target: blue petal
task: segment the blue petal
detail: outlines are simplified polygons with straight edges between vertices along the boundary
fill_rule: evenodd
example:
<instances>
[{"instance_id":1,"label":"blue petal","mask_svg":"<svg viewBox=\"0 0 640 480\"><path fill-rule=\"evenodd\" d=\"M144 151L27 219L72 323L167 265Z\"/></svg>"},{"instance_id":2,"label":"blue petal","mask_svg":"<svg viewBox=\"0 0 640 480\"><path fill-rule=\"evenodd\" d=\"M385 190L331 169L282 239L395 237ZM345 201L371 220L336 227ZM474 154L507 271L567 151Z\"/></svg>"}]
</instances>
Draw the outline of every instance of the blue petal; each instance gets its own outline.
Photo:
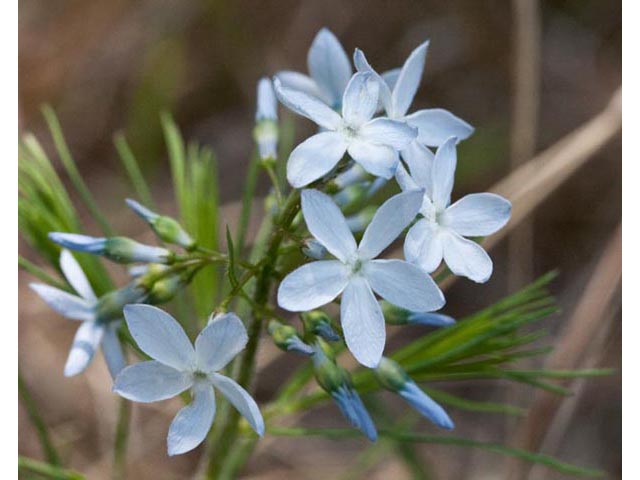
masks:
<instances>
[{"instance_id":1,"label":"blue petal","mask_svg":"<svg viewBox=\"0 0 640 480\"><path fill-rule=\"evenodd\" d=\"M353 426L361 430L367 437L370 441L375 442L377 439L377 431L375 425L357 393L349 387L343 385L332 393L332 397L335 401L343 414Z\"/></svg>"},{"instance_id":2,"label":"blue petal","mask_svg":"<svg viewBox=\"0 0 640 480\"><path fill-rule=\"evenodd\" d=\"M160 216L158 214L150 210L138 202L134 200L130 199L126 199L125 201L128 206L138 215L146 221L149 222L154 220Z\"/></svg>"},{"instance_id":3,"label":"blue petal","mask_svg":"<svg viewBox=\"0 0 640 480\"><path fill-rule=\"evenodd\" d=\"M455 318L443 314L433 313L429 313L413 312L408 315L407 323L411 324L426 325L431 326L442 327L449 326L455 324Z\"/></svg>"},{"instance_id":4,"label":"blue petal","mask_svg":"<svg viewBox=\"0 0 640 480\"><path fill-rule=\"evenodd\" d=\"M95 254L99 254L104 252L106 242L106 238L101 238L71 233L55 232L50 232L48 235L49 239L63 247L73 250L83 252Z\"/></svg>"},{"instance_id":5,"label":"blue petal","mask_svg":"<svg viewBox=\"0 0 640 480\"><path fill-rule=\"evenodd\" d=\"M116 377L113 387L113 391L127 399L138 402L147 403L163 400L174 397L193 385L193 380L190 374L176 370L157 361L146 361L125 367Z\"/></svg>"},{"instance_id":6,"label":"blue petal","mask_svg":"<svg viewBox=\"0 0 640 480\"><path fill-rule=\"evenodd\" d=\"M263 436L265 431L264 420L256 403L247 391L234 381L228 377L218 374L212 374L210 378L213 384L241 414L249 423L259 436Z\"/></svg>"},{"instance_id":7,"label":"blue petal","mask_svg":"<svg viewBox=\"0 0 640 480\"><path fill-rule=\"evenodd\" d=\"M95 304L78 296L72 295L64 291L48 285L31 283L30 288L36 292L45 302L51 308L64 317L75 320L86 321L92 321L95 317L94 308Z\"/></svg>"},{"instance_id":8,"label":"blue petal","mask_svg":"<svg viewBox=\"0 0 640 480\"><path fill-rule=\"evenodd\" d=\"M92 360L104 334L104 327L95 322L89 321L83 323L78 329L74 338L64 370L64 375L68 377L76 375L84 371Z\"/></svg>"},{"instance_id":9,"label":"blue petal","mask_svg":"<svg viewBox=\"0 0 640 480\"><path fill-rule=\"evenodd\" d=\"M302 355L306 355L310 356L314 354L315 350L310 346L305 343L299 338L297 336L293 336L286 340L287 350L302 354Z\"/></svg>"},{"instance_id":10,"label":"blue petal","mask_svg":"<svg viewBox=\"0 0 640 480\"><path fill-rule=\"evenodd\" d=\"M323 28L318 33L314 39L310 48L307 59L308 67L310 74L326 96L328 96L331 100L332 107L336 108L340 106L341 97L350 78L352 73L352 68L348 57L344 49L335 35L327 29Z\"/></svg>"},{"instance_id":11,"label":"blue petal","mask_svg":"<svg viewBox=\"0 0 640 480\"><path fill-rule=\"evenodd\" d=\"M450 430L454 428L454 424L443 408L433 400L412 381L408 381L398 393L415 409L435 424L442 428Z\"/></svg>"},{"instance_id":12,"label":"blue petal","mask_svg":"<svg viewBox=\"0 0 640 480\"><path fill-rule=\"evenodd\" d=\"M193 401L188 405L182 408L178 413L172 422L168 432L167 441L168 455L172 456L185 453L197 447L204 440L212 425L216 410L215 396L211 385L203 382L194 386L193 391Z\"/></svg>"}]
</instances>

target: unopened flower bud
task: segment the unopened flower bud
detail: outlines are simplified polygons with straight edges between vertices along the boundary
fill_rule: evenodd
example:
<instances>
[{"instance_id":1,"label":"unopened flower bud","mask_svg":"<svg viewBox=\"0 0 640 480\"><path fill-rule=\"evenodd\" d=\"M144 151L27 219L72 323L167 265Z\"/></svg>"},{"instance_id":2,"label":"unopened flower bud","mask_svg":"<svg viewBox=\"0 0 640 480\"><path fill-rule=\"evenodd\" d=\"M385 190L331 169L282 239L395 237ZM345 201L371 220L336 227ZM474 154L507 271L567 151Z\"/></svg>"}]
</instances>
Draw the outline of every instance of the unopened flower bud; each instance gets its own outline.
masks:
<instances>
[{"instance_id":1,"label":"unopened flower bud","mask_svg":"<svg viewBox=\"0 0 640 480\"><path fill-rule=\"evenodd\" d=\"M141 303L146 300L148 293L144 288L136 284L129 284L124 287L106 294L99 298L96 307L96 319L104 322L117 319L122 318L124 305Z\"/></svg>"},{"instance_id":2,"label":"unopened flower bud","mask_svg":"<svg viewBox=\"0 0 640 480\"><path fill-rule=\"evenodd\" d=\"M285 351L292 351L306 355L314 355L314 349L310 346L304 343L299 337L295 328L291 326L283 324L275 320L271 320L268 325L267 331L273 339L276 346Z\"/></svg>"},{"instance_id":3,"label":"unopened flower bud","mask_svg":"<svg viewBox=\"0 0 640 480\"><path fill-rule=\"evenodd\" d=\"M319 385L333 398L342 413L353 426L359 429L374 443L377 439L377 430L369 414L353 386L348 372L334 362L329 346L319 338L314 348L315 352L313 355L314 373Z\"/></svg>"},{"instance_id":4,"label":"unopened flower bud","mask_svg":"<svg viewBox=\"0 0 640 480\"><path fill-rule=\"evenodd\" d=\"M57 232L53 232L48 235L51 240L66 248L77 251L99 255L103 256L117 263L132 263L136 262L155 263L168 263L173 259L174 253L164 248L145 245L125 237L116 237L102 238L83 235Z\"/></svg>"},{"instance_id":5,"label":"unopened flower bud","mask_svg":"<svg viewBox=\"0 0 640 480\"><path fill-rule=\"evenodd\" d=\"M382 357L381 361L374 371L376 378L383 387L398 394L416 410L435 424L444 429L454 429L454 424L444 409L419 388L415 383L398 363L386 357Z\"/></svg>"},{"instance_id":6,"label":"unopened flower bud","mask_svg":"<svg viewBox=\"0 0 640 480\"><path fill-rule=\"evenodd\" d=\"M150 210L139 203L131 199L127 199L126 202L129 207L149 224L158 237L165 242L178 245L188 250L193 249L196 244L193 239L176 220L170 217L160 215Z\"/></svg>"},{"instance_id":7,"label":"unopened flower bud","mask_svg":"<svg viewBox=\"0 0 640 480\"><path fill-rule=\"evenodd\" d=\"M332 326L330 317L322 311L318 310L313 310L302 314L302 319L305 330L308 333L320 336L325 340L331 342L339 341L340 337L334 330Z\"/></svg>"},{"instance_id":8,"label":"unopened flower bud","mask_svg":"<svg viewBox=\"0 0 640 480\"><path fill-rule=\"evenodd\" d=\"M456 321L451 317L443 314L431 312L413 312L403 309L388 302L382 300L381 305L386 322L391 325L423 325L439 327L451 326Z\"/></svg>"},{"instance_id":9,"label":"unopened flower bud","mask_svg":"<svg viewBox=\"0 0 640 480\"><path fill-rule=\"evenodd\" d=\"M260 158L264 161L273 160L277 159L278 126L277 119L277 102L271 81L267 78L263 78L258 82L257 93L257 100L256 123L253 133L254 139L258 147Z\"/></svg>"},{"instance_id":10,"label":"unopened flower bud","mask_svg":"<svg viewBox=\"0 0 640 480\"><path fill-rule=\"evenodd\" d=\"M305 239L302 249L302 253L309 258L316 260L322 260L327 256L328 252L324 246L320 242L313 238Z\"/></svg>"}]
</instances>

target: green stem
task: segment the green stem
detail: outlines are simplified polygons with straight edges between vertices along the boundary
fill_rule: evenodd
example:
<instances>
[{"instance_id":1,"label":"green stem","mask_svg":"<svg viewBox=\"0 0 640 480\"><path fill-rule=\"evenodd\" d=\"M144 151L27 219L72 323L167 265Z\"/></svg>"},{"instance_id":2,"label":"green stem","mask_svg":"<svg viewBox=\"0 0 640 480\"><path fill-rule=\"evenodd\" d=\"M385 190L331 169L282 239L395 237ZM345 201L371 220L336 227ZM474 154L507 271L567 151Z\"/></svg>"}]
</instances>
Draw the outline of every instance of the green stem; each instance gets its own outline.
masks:
<instances>
[{"instance_id":1,"label":"green stem","mask_svg":"<svg viewBox=\"0 0 640 480\"><path fill-rule=\"evenodd\" d=\"M46 283L62 290L69 291L69 289L67 285L51 276L45 271L25 258L19 255L18 261L19 267L26 271L37 278Z\"/></svg>"},{"instance_id":2,"label":"green stem","mask_svg":"<svg viewBox=\"0 0 640 480\"><path fill-rule=\"evenodd\" d=\"M19 472L28 472L42 476L50 479L61 480L84 480L84 476L74 471L60 468L56 466L23 456L19 456L18 461Z\"/></svg>"},{"instance_id":3,"label":"green stem","mask_svg":"<svg viewBox=\"0 0 640 480\"><path fill-rule=\"evenodd\" d=\"M120 399L119 406L114 445L113 474L113 480L123 480L127 478L126 473L126 455L128 438L131 407L129 402L125 399Z\"/></svg>"},{"instance_id":4,"label":"green stem","mask_svg":"<svg viewBox=\"0 0 640 480\"><path fill-rule=\"evenodd\" d=\"M300 194L299 190L294 190L289 195L278 215L274 221L274 227L264 256L265 260L261 267L256 280L253 314L247 328L249 340L237 365L237 382L250 391L250 386L255 367L255 358L260 335L263 325L264 315L262 310L268 300L272 283L274 270L278 259L278 251L284 238L284 232L289 228L300 208ZM220 438L213 446L208 458L207 479L218 479L225 468L225 462L229 461L228 453L236 440L238 435L238 413L233 409L225 418L226 422L217 438Z\"/></svg>"},{"instance_id":5,"label":"green stem","mask_svg":"<svg viewBox=\"0 0 640 480\"><path fill-rule=\"evenodd\" d=\"M136 192L142 202L148 207L155 211L156 206L151 195L150 190L138 163L123 133L117 133L114 137L114 143L120 157L123 165Z\"/></svg>"},{"instance_id":6,"label":"green stem","mask_svg":"<svg viewBox=\"0 0 640 480\"><path fill-rule=\"evenodd\" d=\"M26 410L28 415L36 430L45 457L48 463L55 466L60 465L59 456L50 438L48 429L39 412L38 408L29 391L19 371L18 376L19 397Z\"/></svg>"}]
</instances>

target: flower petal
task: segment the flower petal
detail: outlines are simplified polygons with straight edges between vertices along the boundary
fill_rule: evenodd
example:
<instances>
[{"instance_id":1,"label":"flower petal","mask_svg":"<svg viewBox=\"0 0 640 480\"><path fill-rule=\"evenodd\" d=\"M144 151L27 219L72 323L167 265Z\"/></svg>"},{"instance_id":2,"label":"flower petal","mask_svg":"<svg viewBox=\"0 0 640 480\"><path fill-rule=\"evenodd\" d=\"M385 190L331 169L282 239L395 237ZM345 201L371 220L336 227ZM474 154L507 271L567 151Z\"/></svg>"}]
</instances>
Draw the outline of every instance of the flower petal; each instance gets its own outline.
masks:
<instances>
[{"instance_id":1,"label":"flower petal","mask_svg":"<svg viewBox=\"0 0 640 480\"><path fill-rule=\"evenodd\" d=\"M444 409L423 391L412 381L408 381L397 393L403 398L415 409L439 427L449 430L454 429L454 424Z\"/></svg>"},{"instance_id":2,"label":"flower petal","mask_svg":"<svg viewBox=\"0 0 640 480\"><path fill-rule=\"evenodd\" d=\"M312 77L326 96L331 99L333 108L338 108L345 88L352 74L352 68L348 57L341 44L334 34L324 27L318 33L314 39L308 53L307 61L309 71Z\"/></svg>"},{"instance_id":3,"label":"flower petal","mask_svg":"<svg viewBox=\"0 0 640 480\"><path fill-rule=\"evenodd\" d=\"M401 68L396 68L382 73L381 76L382 78L391 90L393 90L397 82L401 72Z\"/></svg>"},{"instance_id":4,"label":"flower petal","mask_svg":"<svg viewBox=\"0 0 640 480\"><path fill-rule=\"evenodd\" d=\"M406 123L386 118L377 118L368 122L361 127L358 133L360 138L364 139L372 143L377 144L387 145L397 150L401 150L407 147L417 136L417 130Z\"/></svg>"},{"instance_id":5,"label":"flower petal","mask_svg":"<svg viewBox=\"0 0 640 480\"><path fill-rule=\"evenodd\" d=\"M51 286L42 284L31 283L30 288L36 292L48 306L64 317L75 320L90 321L95 318L94 309L94 303Z\"/></svg>"},{"instance_id":6,"label":"flower petal","mask_svg":"<svg viewBox=\"0 0 640 480\"><path fill-rule=\"evenodd\" d=\"M440 223L444 226L450 228L462 236L483 236L492 234L499 230L508 222L511 212L511 203L501 196L490 193L469 194L447 208L440 218Z\"/></svg>"},{"instance_id":7,"label":"flower petal","mask_svg":"<svg viewBox=\"0 0 640 480\"><path fill-rule=\"evenodd\" d=\"M282 85L287 88L300 91L321 99L323 101L329 102L329 99L323 94L315 81L309 76L293 71L281 71L276 74L276 77L280 80Z\"/></svg>"},{"instance_id":8,"label":"flower petal","mask_svg":"<svg viewBox=\"0 0 640 480\"><path fill-rule=\"evenodd\" d=\"M274 76L273 83L276 94L281 103L294 112L307 118L315 122L320 126L329 130L334 130L343 124L342 117L323 102L316 98L306 93L283 86L278 78Z\"/></svg>"},{"instance_id":9,"label":"flower petal","mask_svg":"<svg viewBox=\"0 0 640 480\"><path fill-rule=\"evenodd\" d=\"M268 78L261 78L257 87L257 100L256 119L257 121L265 119L277 120L277 101L271 80Z\"/></svg>"},{"instance_id":10,"label":"flower petal","mask_svg":"<svg viewBox=\"0 0 640 480\"><path fill-rule=\"evenodd\" d=\"M425 271L414 265L402 260L392 259L390 260L373 260L365 266L365 275L371 287L376 293L389 302L402 308L415 312L430 312L440 309L446 302L443 294L433 280Z\"/></svg>"},{"instance_id":11,"label":"flower petal","mask_svg":"<svg viewBox=\"0 0 640 480\"><path fill-rule=\"evenodd\" d=\"M432 193L432 171L434 159L434 155L430 150L414 140L406 148L401 151L401 155L408 167L410 173L414 180L420 187L425 189L426 193L430 197Z\"/></svg>"},{"instance_id":12,"label":"flower petal","mask_svg":"<svg viewBox=\"0 0 640 480\"><path fill-rule=\"evenodd\" d=\"M348 269L342 262L335 260L324 260L308 263L298 268L286 276L278 288L278 305L282 308L289 311L306 311L315 309L332 301L343 291L347 283Z\"/></svg>"},{"instance_id":13,"label":"flower petal","mask_svg":"<svg viewBox=\"0 0 640 480\"><path fill-rule=\"evenodd\" d=\"M371 222L365 231L359 247L359 257L370 259L377 256L394 241L416 216L422 204L423 192L419 189L395 195L382 204L375 214Z\"/></svg>"},{"instance_id":14,"label":"flower petal","mask_svg":"<svg viewBox=\"0 0 640 480\"><path fill-rule=\"evenodd\" d=\"M131 304L124 307L124 315L131 334L140 348L151 357L170 367L180 370L187 370L194 364L195 354L193 347L182 326L169 314L154 306L139 304Z\"/></svg>"},{"instance_id":15,"label":"flower petal","mask_svg":"<svg viewBox=\"0 0 640 480\"><path fill-rule=\"evenodd\" d=\"M439 233L440 229L437 225L430 222L425 219L421 219L412 226L406 235L404 247L404 255L407 261L413 264L417 265L428 273L435 271L443 260L443 247L441 237Z\"/></svg>"},{"instance_id":16,"label":"flower petal","mask_svg":"<svg viewBox=\"0 0 640 480\"><path fill-rule=\"evenodd\" d=\"M264 420L256 403L246 390L233 380L225 376L218 374L212 374L210 378L214 385L240 413L244 417L259 436L263 436L265 431Z\"/></svg>"},{"instance_id":17,"label":"flower petal","mask_svg":"<svg viewBox=\"0 0 640 480\"><path fill-rule=\"evenodd\" d=\"M391 89L388 83L372 68L361 49L356 48L354 52L354 64L358 72L368 72L372 74L375 79L379 82L379 102L387 113L391 110Z\"/></svg>"},{"instance_id":18,"label":"flower petal","mask_svg":"<svg viewBox=\"0 0 640 480\"><path fill-rule=\"evenodd\" d=\"M328 195L313 189L302 190L301 197L302 212L309 232L333 255L344 262L356 252L357 246L352 234L341 211Z\"/></svg>"},{"instance_id":19,"label":"flower petal","mask_svg":"<svg viewBox=\"0 0 640 480\"><path fill-rule=\"evenodd\" d=\"M347 420L355 427L362 431L370 441L375 442L378 436L375 425L357 392L353 389L345 385L342 385L336 390L330 393L332 397Z\"/></svg>"},{"instance_id":20,"label":"flower petal","mask_svg":"<svg viewBox=\"0 0 640 480\"><path fill-rule=\"evenodd\" d=\"M105 329L105 331L101 345L104 358L112 378L113 380L121 370L125 368L126 362L120 342L117 335L118 322L111 322Z\"/></svg>"},{"instance_id":21,"label":"flower petal","mask_svg":"<svg viewBox=\"0 0 640 480\"><path fill-rule=\"evenodd\" d=\"M348 150L349 155L366 170L373 175L388 179L392 178L399 162L399 158L398 154L393 148L389 146L372 143L368 141L356 139L350 144Z\"/></svg>"},{"instance_id":22,"label":"flower petal","mask_svg":"<svg viewBox=\"0 0 640 480\"><path fill-rule=\"evenodd\" d=\"M227 313L216 317L203 329L196 339L195 346L196 356L198 369L205 372L214 372L220 370L228 364L246 345L248 338L246 329L240 318L233 313Z\"/></svg>"},{"instance_id":23,"label":"flower petal","mask_svg":"<svg viewBox=\"0 0 640 480\"><path fill-rule=\"evenodd\" d=\"M425 109L413 113L405 117L407 123L419 129L418 141L426 146L437 147L441 145L451 136L457 137L458 141L466 139L474 132L474 128L468 123L449 112L443 109Z\"/></svg>"},{"instance_id":24,"label":"flower petal","mask_svg":"<svg viewBox=\"0 0 640 480\"><path fill-rule=\"evenodd\" d=\"M82 323L78 329L74 338L64 370L64 375L68 377L76 375L85 370L93 358L99 346L104 334L104 326L92 321L87 321Z\"/></svg>"},{"instance_id":25,"label":"flower petal","mask_svg":"<svg viewBox=\"0 0 640 480\"><path fill-rule=\"evenodd\" d=\"M456 146L456 137L451 137L438 148L435 157L432 172L432 199L435 206L438 211L443 211L449 204L454 182L457 159Z\"/></svg>"},{"instance_id":26,"label":"flower petal","mask_svg":"<svg viewBox=\"0 0 640 480\"><path fill-rule=\"evenodd\" d=\"M452 231L448 231L444 235L443 241L444 259L447 265L452 272L457 275L466 277L478 283L484 283L490 278L493 266L491 259L484 249L475 242L464 238Z\"/></svg>"},{"instance_id":27,"label":"flower petal","mask_svg":"<svg viewBox=\"0 0 640 480\"><path fill-rule=\"evenodd\" d=\"M168 399L180 394L193 384L193 379L189 373L183 372L153 360L139 363L125 367L116 377L113 387L114 392L127 399L138 402L147 403Z\"/></svg>"},{"instance_id":28,"label":"flower petal","mask_svg":"<svg viewBox=\"0 0 640 480\"><path fill-rule=\"evenodd\" d=\"M50 232L48 235L49 239L65 248L77 251L96 254L101 254L104 250L106 239L101 237L93 237L85 235L62 232Z\"/></svg>"},{"instance_id":29,"label":"flower petal","mask_svg":"<svg viewBox=\"0 0 640 480\"><path fill-rule=\"evenodd\" d=\"M373 77L370 72L355 74L349 82L344 92L342 104L342 115L347 124L353 127L358 127L368 121L372 118L377 108L379 92L379 84Z\"/></svg>"},{"instance_id":30,"label":"flower petal","mask_svg":"<svg viewBox=\"0 0 640 480\"><path fill-rule=\"evenodd\" d=\"M426 325L438 327L444 327L452 325L456 323L454 318L447 315L437 313L427 312L410 312L408 319L408 324Z\"/></svg>"},{"instance_id":31,"label":"flower petal","mask_svg":"<svg viewBox=\"0 0 640 480\"><path fill-rule=\"evenodd\" d=\"M63 249L60 256L60 267L65 277L77 293L83 298L89 301L94 302L96 298L95 294L86 276L78 263L69 250Z\"/></svg>"},{"instance_id":32,"label":"flower petal","mask_svg":"<svg viewBox=\"0 0 640 480\"><path fill-rule=\"evenodd\" d=\"M384 348L386 335L384 318L380 307L367 281L361 277L353 277L350 281L343 293L341 304L341 321L347 346L358 362L370 368L376 367L380 361Z\"/></svg>"},{"instance_id":33,"label":"flower petal","mask_svg":"<svg viewBox=\"0 0 640 480\"><path fill-rule=\"evenodd\" d=\"M167 447L168 455L172 456L185 453L195 448L204 441L212 425L216 410L216 406L214 392L212 386L208 383L203 382L193 386L193 399L191 403L180 410L173 420L170 426L167 438Z\"/></svg>"},{"instance_id":34,"label":"flower petal","mask_svg":"<svg viewBox=\"0 0 640 480\"><path fill-rule=\"evenodd\" d=\"M400 187L402 191L406 191L419 190L421 189L414 180L409 174L401 163L396 169L395 178Z\"/></svg>"},{"instance_id":35,"label":"flower petal","mask_svg":"<svg viewBox=\"0 0 640 480\"><path fill-rule=\"evenodd\" d=\"M420 45L409 55L402 68L393 88L392 97L394 112L392 116L396 118L404 116L409 108L418 89L424 68L429 41L426 41Z\"/></svg>"},{"instance_id":36,"label":"flower petal","mask_svg":"<svg viewBox=\"0 0 640 480\"><path fill-rule=\"evenodd\" d=\"M320 178L326 174L339 162L346 151L347 144L342 134L335 132L322 132L312 136L299 145L292 151L287 164L287 178L290 184L295 188L300 188Z\"/></svg>"}]
</instances>

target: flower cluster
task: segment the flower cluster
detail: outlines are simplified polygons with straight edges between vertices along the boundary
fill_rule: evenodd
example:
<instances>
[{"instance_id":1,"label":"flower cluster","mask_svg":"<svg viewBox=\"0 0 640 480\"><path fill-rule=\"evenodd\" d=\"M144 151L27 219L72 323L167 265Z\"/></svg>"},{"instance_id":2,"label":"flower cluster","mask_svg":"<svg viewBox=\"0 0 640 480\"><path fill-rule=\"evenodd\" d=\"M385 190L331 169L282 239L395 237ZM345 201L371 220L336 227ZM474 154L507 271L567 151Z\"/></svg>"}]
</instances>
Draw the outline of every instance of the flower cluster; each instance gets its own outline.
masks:
<instances>
[{"instance_id":1,"label":"flower cluster","mask_svg":"<svg viewBox=\"0 0 640 480\"><path fill-rule=\"evenodd\" d=\"M429 43L418 45L401 68L377 74L360 49L355 50L352 63L336 37L325 28L316 35L308 54L309 76L286 70L259 81L254 137L260 161L273 182L275 201L265 200L272 234L267 248L240 261L228 235L228 253L207 250L176 219L156 213L132 199L126 202L150 227L164 246L145 245L124 237L97 237L53 231L48 237L63 248L59 266L77 295L51 286L33 285L33 289L58 313L81 322L65 368L65 375L76 375L86 368L100 345L114 380L113 391L135 402L152 402L170 398L189 390L193 401L179 411L170 426L167 440L169 455L185 453L202 443L210 429L216 412L215 389L228 399L260 437L265 433L265 424L255 401L247 391L254 365L256 348L263 325L278 348L311 357L318 384L333 398L346 418L372 441L377 438L376 427L346 369L340 366L336 355L342 340L358 363L373 370L380 386L396 393L436 425L449 430L454 424L443 409L422 391L395 360L385 357L386 325L418 324L446 327L455 321L439 311L446 304L444 295L431 275L444 262L451 273L485 283L492 274L492 261L479 244L468 238L490 235L504 226L510 217L510 202L491 193L471 194L451 204L457 158L456 145L474 132L469 124L443 109L424 109L408 113L420 83ZM229 290L193 343L179 322L155 306L171 299L202 267L222 264L229 276ZM274 167L278 161L278 100L288 109L315 122L320 130L293 149L286 163L286 178L291 188L286 201ZM130 266L131 282L98 298L69 250L92 254ZM125 323L128 341L151 360L126 366L118 335ZM302 332L268 303L278 281L276 299L281 310L300 313ZM240 360L239 382L218 373L248 345ZM245 320L250 327L226 308L233 302L246 301L252 313ZM404 241L404 258L381 258L398 238ZM338 303L339 321L333 320L331 304ZM242 278L235 275L236 267L245 270Z\"/></svg>"}]
</instances>

